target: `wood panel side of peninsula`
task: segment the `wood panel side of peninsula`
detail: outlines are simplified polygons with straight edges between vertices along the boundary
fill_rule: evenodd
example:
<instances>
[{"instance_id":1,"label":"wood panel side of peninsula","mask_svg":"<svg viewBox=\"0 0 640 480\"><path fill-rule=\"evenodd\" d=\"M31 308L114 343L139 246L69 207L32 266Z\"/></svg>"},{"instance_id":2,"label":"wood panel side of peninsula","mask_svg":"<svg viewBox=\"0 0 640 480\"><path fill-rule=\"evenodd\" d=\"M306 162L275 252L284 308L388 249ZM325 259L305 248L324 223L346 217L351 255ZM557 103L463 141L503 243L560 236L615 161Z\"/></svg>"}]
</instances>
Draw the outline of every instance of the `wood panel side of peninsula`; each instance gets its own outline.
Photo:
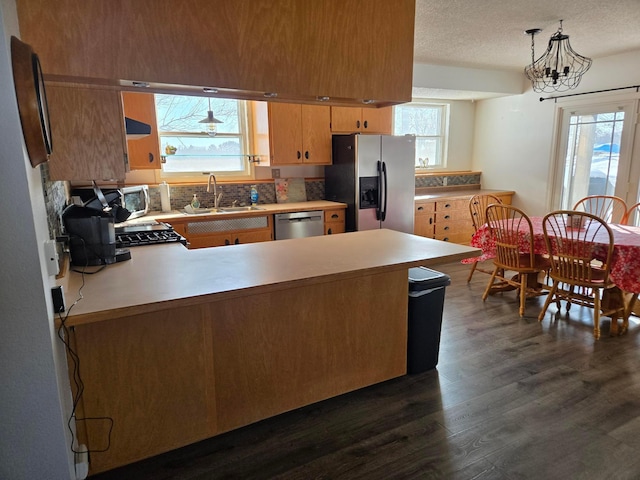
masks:
<instances>
[{"instance_id":1,"label":"wood panel side of peninsula","mask_svg":"<svg viewBox=\"0 0 640 480\"><path fill-rule=\"evenodd\" d=\"M162 453L274 415L405 374L406 362L408 294L407 268L453 261L479 254L477 249L386 230L381 230L189 251L178 244L132 249L132 259L84 280L83 300L77 304L78 312L67 319L81 363L84 392L78 416L113 418L113 430L109 439L108 422L91 420L77 426L81 441L97 452L91 454L90 474L96 473ZM140 288L138 302L128 292L135 289L124 280L138 281L134 273L147 266L148 282ZM70 301L81 275L70 273L65 289ZM169 291L171 279L182 286ZM173 277L157 275L164 270Z\"/></svg>"}]
</instances>

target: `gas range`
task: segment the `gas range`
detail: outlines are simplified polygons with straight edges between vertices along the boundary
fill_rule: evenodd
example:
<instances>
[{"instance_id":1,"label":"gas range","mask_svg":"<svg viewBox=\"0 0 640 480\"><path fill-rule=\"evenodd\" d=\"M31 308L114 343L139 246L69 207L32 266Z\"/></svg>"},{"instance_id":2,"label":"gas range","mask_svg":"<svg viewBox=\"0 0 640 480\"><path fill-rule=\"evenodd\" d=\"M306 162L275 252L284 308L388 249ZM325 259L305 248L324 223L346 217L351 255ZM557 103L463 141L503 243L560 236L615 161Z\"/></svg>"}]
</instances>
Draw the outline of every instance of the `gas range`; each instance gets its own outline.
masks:
<instances>
[{"instance_id":1,"label":"gas range","mask_svg":"<svg viewBox=\"0 0 640 480\"><path fill-rule=\"evenodd\" d=\"M179 242L186 246L188 242L185 238L173 230L171 225L161 222L155 222L147 224L138 224L119 226L115 227L116 244L116 248L124 248L163 243Z\"/></svg>"}]
</instances>

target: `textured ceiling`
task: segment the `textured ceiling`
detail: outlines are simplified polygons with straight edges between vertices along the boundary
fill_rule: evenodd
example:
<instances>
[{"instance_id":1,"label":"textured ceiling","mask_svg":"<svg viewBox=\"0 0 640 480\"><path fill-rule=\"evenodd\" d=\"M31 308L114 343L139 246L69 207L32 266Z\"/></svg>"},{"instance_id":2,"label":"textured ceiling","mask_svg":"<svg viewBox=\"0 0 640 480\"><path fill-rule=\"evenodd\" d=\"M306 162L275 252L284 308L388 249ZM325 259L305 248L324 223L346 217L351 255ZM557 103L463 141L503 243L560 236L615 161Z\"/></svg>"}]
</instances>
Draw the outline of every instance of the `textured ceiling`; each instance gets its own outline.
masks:
<instances>
[{"instance_id":1,"label":"textured ceiling","mask_svg":"<svg viewBox=\"0 0 640 480\"><path fill-rule=\"evenodd\" d=\"M521 70L531 62L530 37L523 33L526 29L539 28L544 29L536 38L536 58L543 53L550 37L558 28L559 20L563 19L563 33L569 35L572 47L580 54L594 59L632 50L640 50L640 0L417 0L414 49L414 59L416 63L508 70Z\"/></svg>"}]
</instances>

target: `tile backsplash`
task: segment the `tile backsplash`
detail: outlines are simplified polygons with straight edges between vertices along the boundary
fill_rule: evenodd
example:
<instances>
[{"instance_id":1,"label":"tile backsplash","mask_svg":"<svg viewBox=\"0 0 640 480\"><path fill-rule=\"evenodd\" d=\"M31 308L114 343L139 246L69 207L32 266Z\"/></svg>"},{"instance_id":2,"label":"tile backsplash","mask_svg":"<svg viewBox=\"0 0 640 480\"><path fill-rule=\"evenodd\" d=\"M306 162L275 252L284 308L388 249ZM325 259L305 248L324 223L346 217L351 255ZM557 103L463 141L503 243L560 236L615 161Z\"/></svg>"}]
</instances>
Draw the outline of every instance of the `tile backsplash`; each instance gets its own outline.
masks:
<instances>
[{"instance_id":1,"label":"tile backsplash","mask_svg":"<svg viewBox=\"0 0 640 480\"><path fill-rule=\"evenodd\" d=\"M171 205L173 209L179 209L190 203L195 192L202 208L211 208L214 203L214 192L208 193L206 185L170 185L170 191ZM242 206L251 204L250 193L252 183L226 183L217 185L217 194L223 193L219 205L230 206L235 201ZM305 181L307 201L324 200L324 181L319 178ZM267 204L276 203L275 183L254 183L257 187L259 196L259 204ZM149 189L151 210L161 210L159 187L151 185Z\"/></svg>"}]
</instances>

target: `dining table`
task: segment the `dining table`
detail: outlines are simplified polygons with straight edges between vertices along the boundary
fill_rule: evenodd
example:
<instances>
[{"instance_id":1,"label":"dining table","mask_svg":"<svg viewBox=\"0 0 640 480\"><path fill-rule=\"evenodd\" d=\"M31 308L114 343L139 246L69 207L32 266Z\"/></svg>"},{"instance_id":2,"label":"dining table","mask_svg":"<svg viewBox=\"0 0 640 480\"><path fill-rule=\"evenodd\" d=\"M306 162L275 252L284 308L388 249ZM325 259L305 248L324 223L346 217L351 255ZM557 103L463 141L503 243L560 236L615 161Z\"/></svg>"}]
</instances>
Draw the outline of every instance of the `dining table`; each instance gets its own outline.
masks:
<instances>
[{"instance_id":1,"label":"dining table","mask_svg":"<svg viewBox=\"0 0 640 480\"><path fill-rule=\"evenodd\" d=\"M621 292L625 308L625 324L622 331L626 330L626 323L640 292L640 227L638 226L608 223L612 232L614 246L609 277ZM496 255L496 243L495 238L487 224L483 224L474 234L470 245L482 249L482 254L478 257L463 260L464 263L494 259ZM543 217L531 216L534 254L548 254L547 246L544 238L543 225ZM601 260L605 258L609 243L609 239L605 229L602 234L595 237L594 259ZM522 252L528 252L530 244L528 226L526 222L522 227L522 233L519 237L519 241ZM612 331L617 330L612 321Z\"/></svg>"}]
</instances>

